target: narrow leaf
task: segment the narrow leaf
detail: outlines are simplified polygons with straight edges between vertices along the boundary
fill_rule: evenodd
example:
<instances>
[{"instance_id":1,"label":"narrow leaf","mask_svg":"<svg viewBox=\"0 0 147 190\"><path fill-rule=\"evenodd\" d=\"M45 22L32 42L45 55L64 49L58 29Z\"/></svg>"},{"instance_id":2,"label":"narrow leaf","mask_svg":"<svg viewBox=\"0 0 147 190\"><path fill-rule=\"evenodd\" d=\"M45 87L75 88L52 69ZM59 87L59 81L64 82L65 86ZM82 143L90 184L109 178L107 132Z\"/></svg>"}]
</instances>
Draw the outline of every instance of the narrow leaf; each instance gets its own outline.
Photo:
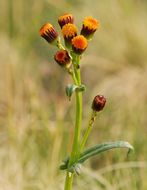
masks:
<instances>
[{"instance_id":1,"label":"narrow leaf","mask_svg":"<svg viewBox=\"0 0 147 190\"><path fill-rule=\"evenodd\" d=\"M79 163L82 163L91 157L101 153L108 150L116 148L127 148L130 150L128 151L133 150L133 148L128 142L122 141L117 141L115 142L108 142L101 144L99 144L95 146L88 149L82 153L81 154L78 160Z\"/></svg>"},{"instance_id":2,"label":"narrow leaf","mask_svg":"<svg viewBox=\"0 0 147 190\"><path fill-rule=\"evenodd\" d=\"M115 142L108 142L96 145L90 148L89 148L82 153L80 155L78 159L74 164L73 162L73 165L68 169L69 157L66 158L66 160L64 160L64 162L60 167L61 170L65 170L67 169L71 172L73 172L80 173L77 171L79 171L77 166L93 156L97 155L103 152L107 151L111 149L118 148L126 148L128 149L128 153L129 155L130 151L134 149L131 144L125 141L117 141Z\"/></svg>"}]
</instances>

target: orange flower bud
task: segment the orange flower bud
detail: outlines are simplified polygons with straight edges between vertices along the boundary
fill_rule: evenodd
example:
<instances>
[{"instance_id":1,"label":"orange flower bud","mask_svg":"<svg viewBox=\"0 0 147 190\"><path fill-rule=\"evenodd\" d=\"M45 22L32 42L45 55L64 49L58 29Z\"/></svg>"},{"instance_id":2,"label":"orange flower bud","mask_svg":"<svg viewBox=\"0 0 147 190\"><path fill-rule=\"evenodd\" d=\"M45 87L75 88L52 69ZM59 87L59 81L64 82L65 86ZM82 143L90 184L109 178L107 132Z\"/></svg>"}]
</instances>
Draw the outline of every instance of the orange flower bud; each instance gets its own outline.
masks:
<instances>
[{"instance_id":1,"label":"orange flower bud","mask_svg":"<svg viewBox=\"0 0 147 190\"><path fill-rule=\"evenodd\" d=\"M72 48L74 52L78 54L82 54L84 52L88 45L87 39L82 35L79 35L75 37L72 39Z\"/></svg>"},{"instance_id":2,"label":"orange flower bud","mask_svg":"<svg viewBox=\"0 0 147 190\"><path fill-rule=\"evenodd\" d=\"M95 31L96 31L100 24L98 20L97 22L97 20L90 16L88 17L87 17L84 19L82 28L81 33L83 35L88 39L92 38L93 35Z\"/></svg>"},{"instance_id":3,"label":"orange flower bud","mask_svg":"<svg viewBox=\"0 0 147 190\"><path fill-rule=\"evenodd\" d=\"M100 111L104 108L106 102L106 98L102 95L97 95L96 97L95 95L93 102L92 103L92 107L93 111L99 112Z\"/></svg>"},{"instance_id":4,"label":"orange flower bud","mask_svg":"<svg viewBox=\"0 0 147 190\"><path fill-rule=\"evenodd\" d=\"M48 43L52 43L56 42L57 38L58 40L58 35L56 31L53 26L49 23L47 23L45 24L41 27L39 31L41 37L42 36Z\"/></svg>"},{"instance_id":5,"label":"orange flower bud","mask_svg":"<svg viewBox=\"0 0 147 190\"><path fill-rule=\"evenodd\" d=\"M63 15L58 18L58 22L62 30L62 27L66 24L70 23L73 24L74 20L73 15L71 14L65 14Z\"/></svg>"},{"instance_id":6,"label":"orange flower bud","mask_svg":"<svg viewBox=\"0 0 147 190\"><path fill-rule=\"evenodd\" d=\"M64 67L69 68L71 64L71 59L67 51L65 50L59 50L61 51L57 51L54 57L55 60L60 66Z\"/></svg>"},{"instance_id":7,"label":"orange flower bud","mask_svg":"<svg viewBox=\"0 0 147 190\"><path fill-rule=\"evenodd\" d=\"M62 27L62 32L65 42L65 43L67 47L71 46L71 41L73 37L77 36L77 29L75 25L70 23L66 24Z\"/></svg>"}]
</instances>

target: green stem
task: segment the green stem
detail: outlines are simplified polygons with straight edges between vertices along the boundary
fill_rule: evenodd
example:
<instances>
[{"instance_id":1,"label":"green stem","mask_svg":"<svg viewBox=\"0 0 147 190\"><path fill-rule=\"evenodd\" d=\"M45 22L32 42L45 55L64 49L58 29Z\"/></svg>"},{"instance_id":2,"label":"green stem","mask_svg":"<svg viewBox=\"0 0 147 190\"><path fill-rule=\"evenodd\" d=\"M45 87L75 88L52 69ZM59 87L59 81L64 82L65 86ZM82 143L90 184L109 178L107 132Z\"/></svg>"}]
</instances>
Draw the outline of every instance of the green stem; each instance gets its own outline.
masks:
<instances>
[{"instance_id":1,"label":"green stem","mask_svg":"<svg viewBox=\"0 0 147 190\"><path fill-rule=\"evenodd\" d=\"M82 108L82 92L76 92L76 115L75 128L75 132L74 137L72 150L71 157L69 164L71 165L78 157L79 153L79 148L80 138L81 124Z\"/></svg>"},{"instance_id":2,"label":"green stem","mask_svg":"<svg viewBox=\"0 0 147 190\"><path fill-rule=\"evenodd\" d=\"M74 136L72 148L69 164L69 166L76 161L77 158L78 160L78 156L80 152L80 135L81 131L82 113L82 92L76 92L76 114L75 125ZM79 65L80 60L78 56L76 56L73 58L73 62L74 70L73 69L74 74L71 76L73 76L73 80L76 85L81 85L81 78L80 69L76 66ZM66 177L64 190L71 190L72 188L73 175L75 175L67 171Z\"/></svg>"},{"instance_id":3,"label":"green stem","mask_svg":"<svg viewBox=\"0 0 147 190\"><path fill-rule=\"evenodd\" d=\"M64 190L71 190L72 189L73 175L73 174L67 171L66 176L65 185Z\"/></svg>"},{"instance_id":4,"label":"green stem","mask_svg":"<svg viewBox=\"0 0 147 190\"><path fill-rule=\"evenodd\" d=\"M79 150L80 140L81 127L82 115L82 92L76 92L76 113L75 126L74 137L72 149L71 156L69 163L70 166L78 157L79 153L80 148ZM81 85L81 79L80 68L78 68L79 62L80 62L80 58L79 56L75 56L74 58L73 56L73 61L75 77L77 82L77 85Z\"/></svg>"},{"instance_id":5,"label":"green stem","mask_svg":"<svg viewBox=\"0 0 147 190\"><path fill-rule=\"evenodd\" d=\"M97 113L93 111L91 117L87 128L84 134L80 147L80 152L82 152L86 143L90 133L91 133L91 131L93 127L94 122L97 115Z\"/></svg>"},{"instance_id":6,"label":"green stem","mask_svg":"<svg viewBox=\"0 0 147 190\"><path fill-rule=\"evenodd\" d=\"M86 143L90 133L92 129L92 125L89 125L88 128L87 128L82 141L80 148L80 152L82 152Z\"/></svg>"},{"instance_id":7,"label":"green stem","mask_svg":"<svg viewBox=\"0 0 147 190\"><path fill-rule=\"evenodd\" d=\"M65 50L65 48L62 44L60 40L60 37L58 37L58 39L56 43L56 46L61 50Z\"/></svg>"},{"instance_id":8,"label":"green stem","mask_svg":"<svg viewBox=\"0 0 147 190\"><path fill-rule=\"evenodd\" d=\"M71 75L74 82L74 84L78 85L78 83L77 79L75 75L75 73L72 69L71 71L69 71L70 76Z\"/></svg>"}]
</instances>

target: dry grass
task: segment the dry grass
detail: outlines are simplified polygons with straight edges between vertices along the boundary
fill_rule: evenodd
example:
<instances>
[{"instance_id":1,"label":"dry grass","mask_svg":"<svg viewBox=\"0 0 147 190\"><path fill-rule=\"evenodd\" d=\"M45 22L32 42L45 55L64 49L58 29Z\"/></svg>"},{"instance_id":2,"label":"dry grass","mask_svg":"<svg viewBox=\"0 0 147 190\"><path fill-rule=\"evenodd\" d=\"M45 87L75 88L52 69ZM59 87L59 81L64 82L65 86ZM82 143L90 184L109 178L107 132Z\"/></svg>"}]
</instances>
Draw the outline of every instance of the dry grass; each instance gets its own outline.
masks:
<instances>
[{"instance_id":1,"label":"dry grass","mask_svg":"<svg viewBox=\"0 0 147 190\"><path fill-rule=\"evenodd\" d=\"M84 102L85 106L83 120L83 131L85 128L89 116L91 100L96 93L104 93L108 100L107 107L97 120L90 139L87 145L110 140L122 139L131 142L134 146L135 152L126 159L126 152L118 151L113 151L95 158L85 164L83 169L84 173L75 182L74 189L93 190L120 190L125 188L127 190L147 190L147 159L146 149L147 140L146 136L147 132L146 126L147 122L146 116L147 110L147 56L146 52L147 44L147 39L146 34L147 28L147 24L145 19L147 15L145 8L147 6L146 1L133 0L125 1L108 1L95 2L95 7L92 2L87 0L83 2L79 0L73 1L60 1L57 3L50 1L26 2L13 0L13 17L11 20L7 5L3 0L2 5L1 17L4 18L1 22L0 53L1 60L0 79L0 190L44 190L63 189L64 174L57 169L61 161L68 153L71 147L71 139L73 135L73 122L74 118L73 113L74 96L72 103L68 102L64 91L64 87L70 80L62 70L54 63L52 58L55 51L52 47L48 47L39 37L37 32L42 23L51 20L54 24L56 19L61 13L70 11L75 14L77 24L79 27L84 16L91 14L101 20L101 27L100 31L96 33L95 38L90 44L86 54L82 62L82 71L83 81L87 86L87 91L84 95Z\"/></svg>"}]
</instances>

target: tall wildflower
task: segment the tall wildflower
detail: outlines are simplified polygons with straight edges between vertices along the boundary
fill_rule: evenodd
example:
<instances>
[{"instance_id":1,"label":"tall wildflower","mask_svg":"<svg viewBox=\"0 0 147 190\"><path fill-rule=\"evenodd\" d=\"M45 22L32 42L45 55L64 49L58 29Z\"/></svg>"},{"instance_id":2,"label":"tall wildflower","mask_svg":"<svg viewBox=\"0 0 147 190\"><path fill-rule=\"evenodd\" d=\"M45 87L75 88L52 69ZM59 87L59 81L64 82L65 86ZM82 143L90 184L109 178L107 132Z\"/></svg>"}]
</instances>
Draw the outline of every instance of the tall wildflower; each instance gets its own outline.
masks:
<instances>
[{"instance_id":1,"label":"tall wildflower","mask_svg":"<svg viewBox=\"0 0 147 190\"><path fill-rule=\"evenodd\" d=\"M54 58L57 64L69 74L73 80L73 84L68 84L65 89L67 95L69 100L71 100L71 96L75 93L75 121L74 134L71 153L63 162L63 163L60 167L61 170L66 170L66 177L65 181L64 190L72 190L72 186L74 174L81 174L81 165L87 160L93 156L97 155L105 151L115 148L127 148L130 150L134 148L127 142L123 141L107 142L100 144L95 145L85 150L86 143L87 141L98 113L104 109L106 103L106 99L103 95L99 95L95 96L92 102L91 108L92 108L91 112L90 119L84 132L84 134L81 133L83 104L82 103L83 93L85 90L85 86L82 82L81 77L81 71L79 66L82 56L82 55L88 46L88 41L91 40L94 34L99 27L99 21L94 18L90 16L85 18L83 22L82 28L80 34L78 34L78 30L75 24L74 25L74 20L73 15L68 13L63 15L58 18L58 22L60 26L63 38L65 43L63 45L58 34L54 28L50 23L43 25L39 31L40 34L48 43L56 45L59 50L55 53Z\"/></svg>"}]
</instances>

